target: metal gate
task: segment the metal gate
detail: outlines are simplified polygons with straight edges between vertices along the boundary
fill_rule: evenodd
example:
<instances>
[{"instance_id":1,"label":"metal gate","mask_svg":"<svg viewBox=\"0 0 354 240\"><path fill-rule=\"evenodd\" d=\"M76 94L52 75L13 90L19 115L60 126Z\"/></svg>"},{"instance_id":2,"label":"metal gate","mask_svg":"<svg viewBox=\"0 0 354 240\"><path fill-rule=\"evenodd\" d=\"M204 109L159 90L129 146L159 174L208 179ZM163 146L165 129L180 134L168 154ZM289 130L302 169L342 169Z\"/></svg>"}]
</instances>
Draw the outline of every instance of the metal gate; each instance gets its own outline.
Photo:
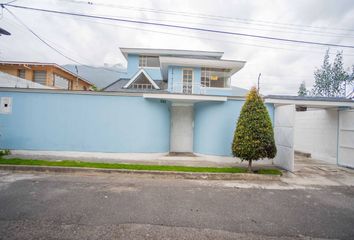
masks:
<instances>
[{"instance_id":1,"label":"metal gate","mask_svg":"<svg viewBox=\"0 0 354 240\"><path fill-rule=\"evenodd\" d=\"M339 121L338 144L338 154L337 159L338 165L350 167L354 168L354 110L340 110L339 113Z\"/></svg>"},{"instance_id":2,"label":"metal gate","mask_svg":"<svg viewBox=\"0 0 354 240\"><path fill-rule=\"evenodd\" d=\"M274 119L274 127L275 141L277 149L277 154L274 160L274 164L275 164L287 170L292 171L294 170L294 135L295 113L295 105L283 105L279 106L275 106Z\"/></svg>"}]
</instances>

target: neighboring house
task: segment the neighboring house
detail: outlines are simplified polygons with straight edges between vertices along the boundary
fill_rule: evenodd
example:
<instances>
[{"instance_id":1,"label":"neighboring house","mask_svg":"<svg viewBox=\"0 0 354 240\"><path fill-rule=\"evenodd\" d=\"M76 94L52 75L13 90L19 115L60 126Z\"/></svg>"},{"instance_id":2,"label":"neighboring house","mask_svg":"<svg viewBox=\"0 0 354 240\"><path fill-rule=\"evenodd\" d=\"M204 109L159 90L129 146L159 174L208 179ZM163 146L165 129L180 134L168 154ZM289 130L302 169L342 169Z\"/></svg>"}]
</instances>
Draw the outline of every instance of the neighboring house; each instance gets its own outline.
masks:
<instances>
[{"instance_id":1,"label":"neighboring house","mask_svg":"<svg viewBox=\"0 0 354 240\"><path fill-rule=\"evenodd\" d=\"M117 91L175 93L201 95L238 96L245 96L247 90L242 88L232 87L230 82L231 76L244 67L245 61L227 60L222 59L223 52L192 51L184 50L121 48L121 52L126 59L128 65L126 74L120 74L120 78L116 81L104 88L103 91Z\"/></svg>"},{"instance_id":2,"label":"neighboring house","mask_svg":"<svg viewBox=\"0 0 354 240\"><path fill-rule=\"evenodd\" d=\"M23 62L7 61L0 61L0 71L18 77L37 83L57 89L74 90L90 90L93 84L60 66L56 64L52 63Z\"/></svg>"},{"instance_id":3,"label":"neighboring house","mask_svg":"<svg viewBox=\"0 0 354 240\"><path fill-rule=\"evenodd\" d=\"M53 87L49 87L41 84L18 77L2 72L0 72L0 87L13 88L22 88L41 89L53 89Z\"/></svg>"}]
</instances>

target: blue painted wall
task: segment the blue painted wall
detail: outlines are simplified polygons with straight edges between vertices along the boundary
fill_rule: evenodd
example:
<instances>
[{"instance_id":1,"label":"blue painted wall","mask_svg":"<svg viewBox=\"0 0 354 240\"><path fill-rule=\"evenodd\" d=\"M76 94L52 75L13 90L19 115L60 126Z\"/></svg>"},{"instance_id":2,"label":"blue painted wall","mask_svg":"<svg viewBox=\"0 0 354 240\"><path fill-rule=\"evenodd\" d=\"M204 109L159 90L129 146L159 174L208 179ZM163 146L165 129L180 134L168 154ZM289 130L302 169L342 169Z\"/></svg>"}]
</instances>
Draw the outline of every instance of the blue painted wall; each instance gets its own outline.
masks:
<instances>
[{"instance_id":1,"label":"blue painted wall","mask_svg":"<svg viewBox=\"0 0 354 240\"><path fill-rule=\"evenodd\" d=\"M183 74L183 69L186 68L190 68L190 67L170 66L169 65L168 72L168 91L171 92L176 93L180 93L182 92ZM192 87L194 88L193 90L195 94L199 94L201 93L200 86L199 86L201 82L201 68L199 67L195 67L193 68L192 68L194 72L194 79L193 84L196 84Z\"/></svg>"},{"instance_id":2,"label":"blue painted wall","mask_svg":"<svg viewBox=\"0 0 354 240\"><path fill-rule=\"evenodd\" d=\"M231 88L203 88L202 92L207 95L211 95L224 96L230 96L234 95L233 92Z\"/></svg>"},{"instance_id":3,"label":"blue painted wall","mask_svg":"<svg viewBox=\"0 0 354 240\"><path fill-rule=\"evenodd\" d=\"M226 102L220 103L204 102L194 104L194 152L202 154L213 155L230 156L232 155L231 148L234 132L239 115L244 102L239 100L229 100ZM266 104L269 114L273 123L274 108L272 104Z\"/></svg>"},{"instance_id":4,"label":"blue painted wall","mask_svg":"<svg viewBox=\"0 0 354 240\"><path fill-rule=\"evenodd\" d=\"M13 105L12 114L0 114L0 148L10 149L68 151L126 152L168 152L170 135L170 104L152 100L146 100L140 96L131 97L121 96L88 95L70 94L41 93L0 92L0 96L9 96L13 98Z\"/></svg>"}]
</instances>

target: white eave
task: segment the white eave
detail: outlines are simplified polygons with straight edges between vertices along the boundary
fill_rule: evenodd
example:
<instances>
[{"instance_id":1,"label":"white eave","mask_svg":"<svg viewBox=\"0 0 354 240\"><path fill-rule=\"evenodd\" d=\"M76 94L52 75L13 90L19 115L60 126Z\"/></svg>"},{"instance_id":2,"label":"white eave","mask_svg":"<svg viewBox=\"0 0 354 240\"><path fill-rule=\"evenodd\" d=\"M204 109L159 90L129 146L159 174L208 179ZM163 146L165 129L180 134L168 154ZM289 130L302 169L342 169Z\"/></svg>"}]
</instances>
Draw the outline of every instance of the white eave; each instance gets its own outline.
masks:
<instances>
[{"instance_id":1,"label":"white eave","mask_svg":"<svg viewBox=\"0 0 354 240\"><path fill-rule=\"evenodd\" d=\"M161 56L160 59L160 66L163 79L167 79L168 71L168 66L194 67L201 67L220 68L224 68L231 69L230 76L242 69L246 62L244 61L229 60L215 59L203 59L193 58L171 57L167 57Z\"/></svg>"},{"instance_id":2,"label":"white eave","mask_svg":"<svg viewBox=\"0 0 354 240\"><path fill-rule=\"evenodd\" d=\"M224 52L206 51L184 50L168 49L157 49L137 48L120 48L121 51L124 57L127 59L129 53L130 54L146 55L153 56L186 56L204 58L208 58L219 59L222 57L223 53Z\"/></svg>"},{"instance_id":3,"label":"white eave","mask_svg":"<svg viewBox=\"0 0 354 240\"><path fill-rule=\"evenodd\" d=\"M137 78L140 74L144 74L148 80L153 86L156 89L160 89L158 85L155 82L144 69L140 69L131 79L123 88L128 88Z\"/></svg>"},{"instance_id":4,"label":"white eave","mask_svg":"<svg viewBox=\"0 0 354 240\"><path fill-rule=\"evenodd\" d=\"M147 99L157 99L166 100L170 101L174 103L191 103L208 101L217 102L225 102L227 101L227 97L219 96L197 95L175 94L159 94L149 93L145 93L144 92L143 97Z\"/></svg>"}]
</instances>

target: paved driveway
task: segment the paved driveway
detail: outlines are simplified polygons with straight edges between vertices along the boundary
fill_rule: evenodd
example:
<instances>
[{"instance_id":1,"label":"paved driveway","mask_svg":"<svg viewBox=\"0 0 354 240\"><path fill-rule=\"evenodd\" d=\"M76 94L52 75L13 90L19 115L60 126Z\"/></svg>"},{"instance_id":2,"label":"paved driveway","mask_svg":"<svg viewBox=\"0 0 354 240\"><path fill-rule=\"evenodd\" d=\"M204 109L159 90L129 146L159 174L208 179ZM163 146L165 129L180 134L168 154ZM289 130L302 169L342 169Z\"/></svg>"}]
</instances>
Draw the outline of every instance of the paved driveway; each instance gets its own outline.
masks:
<instances>
[{"instance_id":1,"label":"paved driveway","mask_svg":"<svg viewBox=\"0 0 354 240\"><path fill-rule=\"evenodd\" d=\"M167 239L303 239L307 237L320 238L354 239L354 188L345 186L311 186L280 182L206 181L166 179L156 179L119 174L66 175L56 174L32 174L0 172L0 239Z\"/></svg>"},{"instance_id":2,"label":"paved driveway","mask_svg":"<svg viewBox=\"0 0 354 240\"><path fill-rule=\"evenodd\" d=\"M351 169L339 166L310 158L307 158L299 155L295 155L295 169L294 173L288 173L284 179L285 182L298 185L312 185L335 186L354 186L354 169Z\"/></svg>"}]
</instances>

